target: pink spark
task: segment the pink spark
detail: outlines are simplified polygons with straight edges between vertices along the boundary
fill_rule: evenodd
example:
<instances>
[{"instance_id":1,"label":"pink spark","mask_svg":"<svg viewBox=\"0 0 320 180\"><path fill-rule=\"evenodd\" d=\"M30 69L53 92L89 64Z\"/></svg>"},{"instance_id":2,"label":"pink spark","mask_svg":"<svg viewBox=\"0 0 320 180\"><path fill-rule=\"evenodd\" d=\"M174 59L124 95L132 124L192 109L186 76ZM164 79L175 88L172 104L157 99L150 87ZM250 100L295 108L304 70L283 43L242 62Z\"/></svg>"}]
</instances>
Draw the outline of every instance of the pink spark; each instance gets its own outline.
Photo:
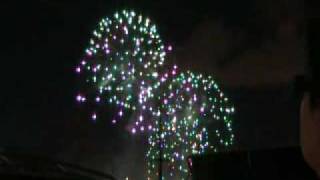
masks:
<instances>
[{"instance_id":1,"label":"pink spark","mask_svg":"<svg viewBox=\"0 0 320 180\"><path fill-rule=\"evenodd\" d=\"M87 55L90 56L92 56L92 52L91 51L87 51Z\"/></svg>"},{"instance_id":2,"label":"pink spark","mask_svg":"<svg viewBox=\"0 0 320 180\"><path fill-rule=\"evenodd\" d=\"M164 77L163 77L161 78L161 82L163 82L167 79Z\"/></svg>"},{"instance_id":3,"label":"pink spark","mask_svg":"<svg viewBox=\"0 0 320 180\"><path fill-rule=\"evenodd\" d=\"M164 99L164 104L167 104L168 102L168 100L166 99Z\"/></svg>"},{"instance_id":4,"label":"pink spark","mask_svg":"<svg viewBox=\"0 0 320 180\"><path fill-rule=\"evenodd\" d=\"M82 100L82 96L80 94L76 96L76 100L79 102L83 101Z\"/></svg>"},{"instance_id":5,"label":"pink spark","mask_svg":"<svg viewBox=\"0 0 320 180\"><path fill-rule=\"evenodd\" d=\"M96 120L97 116L94 112L92 115L92 120Z\"/></svg>"},{"instance_id":6,"label":"pink spark","mask_svg":"<svg viewBox=\"0 0 320 180\"><path fill-rule=\"evenodd\" d=\"M121 109L118 114L119 114L120 117L123 116L123 111Z\"/></svg>"}]
</instances>

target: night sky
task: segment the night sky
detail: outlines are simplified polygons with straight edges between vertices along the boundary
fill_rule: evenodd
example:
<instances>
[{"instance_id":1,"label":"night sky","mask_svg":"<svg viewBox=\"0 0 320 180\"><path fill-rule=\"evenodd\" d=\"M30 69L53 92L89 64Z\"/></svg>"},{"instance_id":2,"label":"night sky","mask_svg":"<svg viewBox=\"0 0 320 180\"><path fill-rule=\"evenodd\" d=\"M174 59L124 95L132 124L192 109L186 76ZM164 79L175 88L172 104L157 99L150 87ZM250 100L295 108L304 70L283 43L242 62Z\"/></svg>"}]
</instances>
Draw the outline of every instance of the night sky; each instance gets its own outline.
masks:
<instances>
[{"instance_id":1,"label":"night sky","mask_svg":"<svg viewBox=\"0 0 320 180\"><path fill-rule=\"evenodd\" d=\"M299 1L271 0L256 1L250 0L230 0L207 2L196 1L190 4L175 2L171 0L155 1L132 0L128 1L120 0L114 1L100 0L92 1L35 0L21 2L15 1L2 4L2 45L4 45L1 70L2 78L0 137L0 145L12 149L45 153L62 159L84 164L101 170L117 172L121 168L129 168L122 165L143 159L143 149L135 144L144 142L143 137L133 138L119 128L110 128L109 122L94 124L88 120L86 114L77 105L74 99L78 84L73 70L81 57L95 24L103 17L111 15L116 9L129 8L147 15L158 24L160 34L164 40L175 47L170 59L182 68L213 75L236 105L235 131L238 138L235 149L242 148L249 149L298 145L298 126L297 105L292 96L292 78L302 72L305 60L304 41L304 34L302 26L302 13ZM119 144L107 145L110 137L118 139ZM106 162L111 162L112 166L102 165ZM118 152L113 156L109 156L110 152ZM100 163L93 163L99 158Z\"/></svg>"}]
</instances>

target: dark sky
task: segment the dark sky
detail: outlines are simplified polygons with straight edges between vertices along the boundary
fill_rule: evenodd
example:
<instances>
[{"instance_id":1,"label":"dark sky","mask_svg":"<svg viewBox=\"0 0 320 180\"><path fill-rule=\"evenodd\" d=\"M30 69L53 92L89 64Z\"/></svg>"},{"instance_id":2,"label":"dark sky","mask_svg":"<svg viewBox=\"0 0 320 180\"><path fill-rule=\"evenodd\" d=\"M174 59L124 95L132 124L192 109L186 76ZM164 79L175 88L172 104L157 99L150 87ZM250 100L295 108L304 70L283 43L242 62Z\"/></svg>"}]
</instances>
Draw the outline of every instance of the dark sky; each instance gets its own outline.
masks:
<instances>
[{"instance_id":1,"label":"dark sky","mask_svg":"<svg viewBox=\"0 0 320 180\"><path fill-rule=\"evenodd\" d=\"M74 149L81 148L89 154L96 153L96 149L107 152L105 145L109 136L119 133L120 129L112 129L106 124L95 125L88 121L85 112L81 112L74 102L77 83L73 70L80 58L93 28L100 18L112 14L116 9L126 8L135 9L149 16L157 23L163 39L176 47L170 59L183 68L214 75L234 100L237 108L236 125L240 147L251 148L282 146L297 144L297 115L290 99L290 82L294 75L302 72L304 62L303 35L301 24L301 11L299 1L273 0L256 1L252 0L230 0L206 2L202 1L193 1L189 4L176 2L172 0L152 1L148 0L114 1L95 0L90 1L38 0L12 2L2 4L2 45L4 45L2 59L2 78L0 140L1 145L19 149L21 147L58 154L64 151L73 154ZM114 149L121 149L120 145L114 145Z\"/></svg>"},{"instance_id":2,"label":"dark sky","mask_svg":"<svg viewBox=\"0 0 320 180\"><path fill-rule=\"evenodd\" d=\"M3 121L1 126L5 144L14 145L28 144L28 146L37 146L50 137L63 136L61 130L74 116L75 108L73 96L76 90L76 81L72 70L77 63L89 38L91 31L100 18L111 14L114 10L126 7L136 9L152 17L159 25L161 34L167 42L181 46L201 19L211 16L223 16L227 23L238 23L238 18L248 16L251 10L252 3L245 1L241 3L232 2L235 6L230 7L227 3L216 2L215 12L208 2L201 3L185 4L169 1L154 2L146 1L80 1L34 0L26 2L11 1L2 6L4 15L2 31L4 48L3 66L4 88L1 99L3 106ZM82 121L78 124L86 123ZM233 14L241 14L236 16Z\"/></svg>"}]
</instances>

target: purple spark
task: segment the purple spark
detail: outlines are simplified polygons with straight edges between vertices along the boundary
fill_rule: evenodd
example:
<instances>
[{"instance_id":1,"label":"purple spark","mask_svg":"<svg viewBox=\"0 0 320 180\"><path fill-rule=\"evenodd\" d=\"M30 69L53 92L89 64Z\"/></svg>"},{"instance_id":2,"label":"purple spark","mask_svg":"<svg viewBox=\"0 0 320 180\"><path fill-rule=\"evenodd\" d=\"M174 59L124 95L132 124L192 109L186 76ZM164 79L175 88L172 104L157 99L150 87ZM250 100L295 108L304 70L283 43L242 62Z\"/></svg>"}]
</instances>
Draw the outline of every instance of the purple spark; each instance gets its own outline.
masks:
<instances>
[{"instance_id":1,"label":"purple spark","mask_svg":"<svg viewBox=\"0 0 320 180\"><path fill-rule=\"evenodd\" d=\"M95 121L97 117L96 113L93 113L92 116L92 120L94 120Z\"/></svg>"},{"instance_id":2,"label":"purple spark","mask_svg":"<svg viewBox=\"0 0 320 180\"><path fill-rule=\"evenodd\" d=\"M166 99L164 99L164 104L167 104L168 102L168 100Z\"/></svg>"},{"instance_id":3,"label":"purple spark","mask_svg":"<svg viewBox=\"0 0 320 180\"><path fill-rule=\"evenodd\" d=\"M77 73L80 73L81 72L81 68L79 67L77 67L76 70Z\"/></svg>"},{"instance_id":4,"label":"purple spark","mask_svg":"<svg viewBox=\"0 0 320 180\"><path fill-rule=\"evenodd\" d=\"M123 115L123 111L121 109L118 114L121 118Z\"/></svg>"},{"instance_id":5,"label":"purple spark","mask_svg":"<svg viewBox=\"0 0 320 180\"><path fill-rule=\"evenodd\" d=\"M91 51L87 51L87 55L90 56L92 56L92 52Z\"/></svg>"},{"instance_id":6,"label":"purple spark","mask_svg":"<svg viewBox=\"0 0 320 180\"><path fill-rule=\"evenodd\" d=\"M143 120L143 116L140 115L139 120L141 123Z\"/></svg>"},{"instance_id":7,"label":"purple spark","mask_svg":"<svg viewBox=\"0 0 320 180\"><path fill-rule=\"evenodd\" d=\"M163 77L161 78L161 82L163 82L167 79L164 77Z\"/></svg>"},{"instance_id":8,"label":"purple spark","mask_svg":"<svg viewBox=\"0 0 320 180\"><path fill-rule=\"evenodd\" d=\"M76 100L79 102L83 101L82 100L82 96L80 94L76 96Z\"/></svg>"},{"instance_id":9,"label":"purple spark","mask_svg":"<svg viewBox=\"0 0 320 180\"><path fill-rule=\"evenodd\" d=\"M134 128L131 130L132 134L135 134L136 133L136 129Z\"/></svg>"}]
</instances>

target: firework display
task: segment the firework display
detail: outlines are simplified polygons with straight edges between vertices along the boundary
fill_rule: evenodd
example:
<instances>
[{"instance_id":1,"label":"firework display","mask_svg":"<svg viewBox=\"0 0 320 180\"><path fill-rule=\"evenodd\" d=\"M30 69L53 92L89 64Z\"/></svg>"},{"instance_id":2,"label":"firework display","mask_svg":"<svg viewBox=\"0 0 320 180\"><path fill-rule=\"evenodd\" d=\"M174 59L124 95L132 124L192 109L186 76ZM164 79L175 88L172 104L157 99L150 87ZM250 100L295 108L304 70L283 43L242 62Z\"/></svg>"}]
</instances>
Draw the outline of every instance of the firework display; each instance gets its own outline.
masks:
<instances>
[{"instance_id":1,"label":"firework display","mask_svg":"<svg viewBox=\"0 0 320 180\"><path fill-rule=\"evenodd\" d=\"M112 18L105 18L100 21L97 28L93 32L93 37L90 39L89 46L85 51L85 56L76 68L76 72L85 79L87 88L84 92L79 92L76 98L79 102L90 101L91 104L95 103L97 104L106 103L116 105L118 108L117 116L111 122L115 123L124 116L125 110L131 110L137 114L137 122L141 123L142 113L137 113L139 105L146 101L146 99L152 96L153 88L157 88L158 74L158 69L163 65L167 50L172 48L170 47L165 48L155 25L151 23L150 19L137 14L133 11L128 11L124 10L120 12L116 12ZM96 120L99 115L94 112L92 114L92 120Z\"/></svg>"},{"instance_id":2,"label":"firework display","mask_svg":"<svg viewBox=\"0 0 320 180\"><path fill-rule=\"evenodd\" d=\"M172 46L165 46L161 39L156 26L147 18L137 14L133 11L123 10L114 14L112 18L105 18L100 21L89 42L89 46L85 51L85 55L75 70L84 84L76 97L77 102L104 109L117 108L113 118L107 120L114 124L125 118L130 133L135 134L142 131L148 138L148 149L146 155L148 179L154 179L158 177L159 162L160 158L163 171L163 179L186 179L189 175L187 157L193 154L199 154L219 151L229 147L234 142L234 136L232 132L232 116L235 110L229 100L212 77L194 73L190 71L180 72L177 66L165 61L167 53L172 51ZM92 120L101 120L99 112L95 109L90 115Z\"/></svg>"},{"instance_id":3,"label":"firework display","mask_svg":"<svg viewBox=\"0 0 320 180\"><path fill-rule=\"evenodd\" d=\"M192 154L201 154L210 151L214 152L227 148L234 142L234 136L232 132L232 116L234 108L214 80L210 76L206 77L200 74L198 75L188 71L185 73L180 73L166 84L166 88L158 98L160 102L158 117L154 132L149 135L149 148L147 154L148 165L149 169L148 172L151 178L157 176L159 153L159 143L161 143L163 164L165 175L169 179L185 179L188 175L188 166L185 159Z\"/></svg>"}]
</instances>

